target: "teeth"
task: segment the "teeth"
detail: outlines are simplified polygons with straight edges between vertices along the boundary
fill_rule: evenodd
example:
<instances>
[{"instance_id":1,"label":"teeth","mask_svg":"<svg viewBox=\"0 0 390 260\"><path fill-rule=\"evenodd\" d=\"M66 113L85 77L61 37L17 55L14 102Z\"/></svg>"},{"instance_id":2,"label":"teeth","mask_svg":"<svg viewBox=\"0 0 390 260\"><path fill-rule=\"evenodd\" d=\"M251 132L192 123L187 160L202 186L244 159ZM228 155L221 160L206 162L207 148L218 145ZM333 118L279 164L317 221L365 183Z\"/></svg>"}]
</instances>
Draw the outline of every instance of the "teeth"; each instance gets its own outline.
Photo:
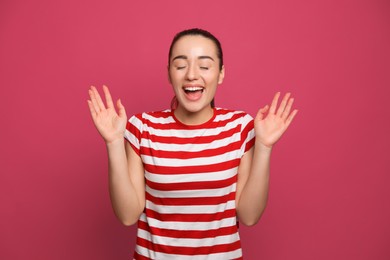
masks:
<instances>
[{"instance_id":1,"label":"teeth","mask_svg":"<svg viewBox=\"0 0 390 260\"><path fill-rule=\"evenodd\" d=\"M203 90L203 88L201 87L185 87L184 90L187 91L196 91Z\"/></svg>"}]
</instances>

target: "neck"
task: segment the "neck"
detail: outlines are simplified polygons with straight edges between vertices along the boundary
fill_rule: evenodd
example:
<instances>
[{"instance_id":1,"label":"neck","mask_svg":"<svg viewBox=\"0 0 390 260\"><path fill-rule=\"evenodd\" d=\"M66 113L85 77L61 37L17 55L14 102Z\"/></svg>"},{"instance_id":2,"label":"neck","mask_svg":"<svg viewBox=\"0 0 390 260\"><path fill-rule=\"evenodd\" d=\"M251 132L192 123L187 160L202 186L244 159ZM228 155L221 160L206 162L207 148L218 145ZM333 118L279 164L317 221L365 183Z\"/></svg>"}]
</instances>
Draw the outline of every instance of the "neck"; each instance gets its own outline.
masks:
<instances>
[{"instance_id":1,"label":"neck","mask_svg":"<svg viewBox=\"0 0 390 260\"><path fill-rule=\"evenodd\" d=\"M193 112L182 109L181 110L180 105L178 108L174 110L174 114L177 119L181 122L186 125L199 125L205 123L211 119L213 117L214 113L214 109L210 106L201 111Z\"/></svg>"}]
</instances>

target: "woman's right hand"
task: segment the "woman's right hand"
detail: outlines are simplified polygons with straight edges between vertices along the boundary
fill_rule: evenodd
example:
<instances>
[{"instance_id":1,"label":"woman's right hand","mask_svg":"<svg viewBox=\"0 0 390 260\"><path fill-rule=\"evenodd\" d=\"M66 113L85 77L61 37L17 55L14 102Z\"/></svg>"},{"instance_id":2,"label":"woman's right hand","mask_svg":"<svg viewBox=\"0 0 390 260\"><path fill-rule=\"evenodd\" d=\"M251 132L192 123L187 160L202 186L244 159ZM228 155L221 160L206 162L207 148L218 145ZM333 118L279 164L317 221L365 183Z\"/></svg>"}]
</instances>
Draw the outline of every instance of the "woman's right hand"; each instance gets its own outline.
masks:
<instances>
[{"instance_id":1,"label":"woman's right hand","mask_svg":"<svg viewBox=\"0 0 390 260\"><path fill-rule=\"evenodd\" d=\"M117 104L118 114L116 111L109 90L107 86L103 85L103 91L105 95L106 105L105 105L96 88L93 85L89 90L89 94L90 100L87 101L91 114L94 123L98 131L103 138L107 145L118 140L123 140L124 136L124 132L126 128L127 118L125 109L119 98Z\"/></svg>"}]
</instances>

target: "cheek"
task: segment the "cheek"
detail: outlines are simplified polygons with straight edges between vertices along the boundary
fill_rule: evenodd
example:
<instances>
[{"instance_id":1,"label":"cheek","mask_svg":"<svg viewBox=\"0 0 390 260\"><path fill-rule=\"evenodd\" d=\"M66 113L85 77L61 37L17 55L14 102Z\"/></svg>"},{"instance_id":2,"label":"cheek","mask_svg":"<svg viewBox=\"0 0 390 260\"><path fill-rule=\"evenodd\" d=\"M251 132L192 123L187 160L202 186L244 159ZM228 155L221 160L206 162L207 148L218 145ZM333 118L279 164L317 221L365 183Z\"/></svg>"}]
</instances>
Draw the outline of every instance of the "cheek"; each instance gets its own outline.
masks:
<instances>
[{"instance_id":1,"label":"cheek","mask_svg":"<svg viewBox=\"0 0 390 260\"><path fill-rule=\"evenodd\" d=\"M170 70L168 73L169 78L172 84L177 81L178 76L177 73L173 72Z\"/></svg>"},{"instance_id":2,"label":"cheek","mask_svg":"<svg viewBox=\"0 0 390 260\"><path fill-rule=\"evenodd\" d=\"M174 74L170 74L170 82L172 86L172 87L177 88L181 87L182 83L181 77L178 75L176 74L178 73L172 73Z\"/></svg>"},{"instance_id":3,"label":"cheek","mask_svg":"<svg viewBox=\"0 0 390 260\"><path fill-rule=\"evenodd\" d=\"M204 76L205 80L211 83L219 83L220 78L219 77L219 73L213 72L211 73L205 74Z\"/></svg>"}]
</instances>

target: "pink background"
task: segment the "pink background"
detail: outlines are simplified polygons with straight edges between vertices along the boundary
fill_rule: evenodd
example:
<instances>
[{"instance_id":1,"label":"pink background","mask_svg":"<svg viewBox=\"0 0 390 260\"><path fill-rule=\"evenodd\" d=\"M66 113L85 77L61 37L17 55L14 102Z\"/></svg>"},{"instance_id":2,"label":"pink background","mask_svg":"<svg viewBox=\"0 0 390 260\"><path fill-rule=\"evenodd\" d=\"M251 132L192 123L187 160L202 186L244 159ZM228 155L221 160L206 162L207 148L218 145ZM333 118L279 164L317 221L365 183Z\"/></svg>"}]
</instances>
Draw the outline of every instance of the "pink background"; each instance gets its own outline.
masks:
<instances>
[{"instance_id":1,"label":"pink background","mask_svg":"<svg viewBox=\"0 0 390 260\"><path fill-rule=\"evenodd\" d=\"M377 259L390 259L390 182L389 146L390 44L390 2L385 0L280 1L176 1L42 0L38 1L0 0L0 83L1 89L0 116L1 120L0 231L0 259L129 259L134 247L135 227L123 227L113 214L108 196L106 151L103 142L92 124L87 105L87 89L92 84L100 87L104 83L110 86L115 98L121 97L129 115L140 112L167 108L172 96L166 69L168 48L173 35L180 30L192 27L206 28L220 38L224 48L226 72L225 82L218 90L216 101L218 106L244 110L254 115L258 108L269 102L276 91L291 91L296 99L296 106L300 111L290 129L273 150L269 204L260 222L254 228L241 227L245 259L318 259Z\"/></svg>"}]
</instances>

